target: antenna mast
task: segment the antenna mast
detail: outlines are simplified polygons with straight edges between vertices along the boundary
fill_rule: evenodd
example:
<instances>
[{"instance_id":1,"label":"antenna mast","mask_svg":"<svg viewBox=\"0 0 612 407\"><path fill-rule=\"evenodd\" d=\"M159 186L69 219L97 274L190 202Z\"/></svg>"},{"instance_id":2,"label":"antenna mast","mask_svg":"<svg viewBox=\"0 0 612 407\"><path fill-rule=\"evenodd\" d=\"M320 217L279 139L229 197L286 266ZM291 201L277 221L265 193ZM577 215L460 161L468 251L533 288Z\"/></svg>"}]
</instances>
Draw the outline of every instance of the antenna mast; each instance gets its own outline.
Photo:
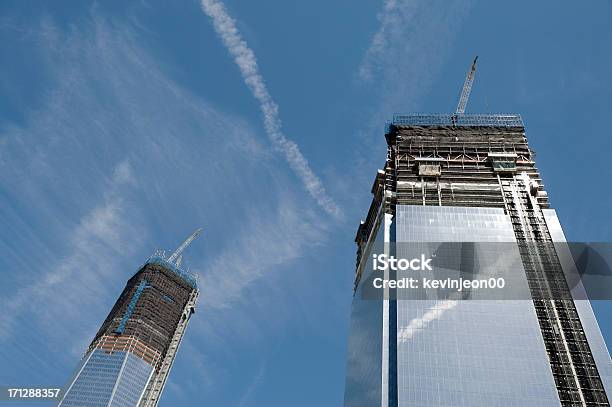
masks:
<instances>
[{"instance_id":1,"label":"antenna mast","mask_svg":"<svg viewBox=\"0 0 612 407\"><path fill-rule=\"evenodd\" d=\"M191 234L170 256L167 260L170 264L171 263L178 259L183 260L181 255L184 250L199 236L202 231L202 228L199 228ZM180 261L177 261L177 266L180 266Z\"/></svg>"},{"instance_id":2,"label":"antenna mast","mask_svg":"<svg viewBox=\"0 0 612 407\"><path fill-rule=\"evenodd\" d=\"M456 115L464 114L468 99L471 91L476 69L476 65L478 57L477 55L473 62L470 70L465 80L462 91L457 108L455 114Z\"/></svg>"}]
</instances>

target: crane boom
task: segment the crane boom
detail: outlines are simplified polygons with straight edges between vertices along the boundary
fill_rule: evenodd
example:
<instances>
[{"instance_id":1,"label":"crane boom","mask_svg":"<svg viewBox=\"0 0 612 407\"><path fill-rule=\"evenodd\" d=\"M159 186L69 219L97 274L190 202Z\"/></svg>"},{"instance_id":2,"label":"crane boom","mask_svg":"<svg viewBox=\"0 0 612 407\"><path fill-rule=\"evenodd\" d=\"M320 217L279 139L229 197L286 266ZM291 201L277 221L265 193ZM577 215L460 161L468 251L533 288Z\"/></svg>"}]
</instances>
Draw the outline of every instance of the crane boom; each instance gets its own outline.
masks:
<instances>
[{"instance_id":1,"label":"crane boom","mask_svg":"<svg viewBox=\"0 0 612 407\"><path fill-rule=\"evenodd\" d=\"M456 115L465 113L465 109L468 101L472 86L475 74L478 56L476 56L473 62L470 70L465 80L462 91L457 108L455 113Z\"/></svg>"},{"instance_id":2,"label":"crane boom","mask_svg":"<svg viewBox=\"0 0 612 407\"><path fill-rule=\"evenodd\" d=\"M192 242L197 238L202 231L202 228L199 228L191 234L172 254L167 260L170 263L174 262L191 243Z\"/></svg>"}]
</instances>

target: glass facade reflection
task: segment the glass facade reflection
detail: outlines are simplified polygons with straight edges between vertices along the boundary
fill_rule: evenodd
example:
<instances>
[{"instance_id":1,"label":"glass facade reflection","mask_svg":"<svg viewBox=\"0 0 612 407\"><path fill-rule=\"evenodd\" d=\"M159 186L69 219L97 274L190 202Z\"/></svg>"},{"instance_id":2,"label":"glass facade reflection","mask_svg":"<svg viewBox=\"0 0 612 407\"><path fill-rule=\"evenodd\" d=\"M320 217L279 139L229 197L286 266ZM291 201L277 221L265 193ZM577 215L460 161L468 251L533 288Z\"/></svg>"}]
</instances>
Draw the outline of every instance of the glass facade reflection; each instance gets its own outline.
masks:
<instances>
[{"instance_id":1,"label":"glass facade reflection","mask_svg":"<svg viewBox=\"0 0 612 407\"><path fill-rule=\"evenodd\" d=\"M383 301L369 300L363 300L360 291L363 287L359 285L356 290L352 305L350 328L352 334L349 340L348 349L346 382L345 401L345 406L366 407L380 405L382 394L382 382L383 310ZM374 239L377 246L383 242L382 228L378 226L375 230L376 235ZM364 254L369 257L371 249ZM362 281L367 280L367 275L362 277Z\"/></svg>"},{"instance_id":2,"label":"glass facade reflection","mask_svg":"<svg viewBox=\"0 0 612 407\"><path fill-rule=\"evenodd\" d=\"M486 405L521 406L559 406L559 401L532 301L525 300L499 300L460 301L449 299L435 300L397 300L397 374L399 406L463 406ZM500 208L487 208L412 206L398 205L396 211L396 242L513 242L514 236L509 217ZM526 281L524 271L520 265L516 271Z\"/></svg>"},{"instance_id":3,"label":"glass facade reflection","mask_svg":"<svg viewBox=\"0 0 612 407\"><path fill-rule=\"evenodd\" d=\"M104 406L121 407L132 407L137 405L144 391L153 370L153 366L129 352L120 351L110 352L99 349L94 349L85 357L68 389L66 395L58 405L68 407L100 407Z\"/></svg>"}]
</instances>

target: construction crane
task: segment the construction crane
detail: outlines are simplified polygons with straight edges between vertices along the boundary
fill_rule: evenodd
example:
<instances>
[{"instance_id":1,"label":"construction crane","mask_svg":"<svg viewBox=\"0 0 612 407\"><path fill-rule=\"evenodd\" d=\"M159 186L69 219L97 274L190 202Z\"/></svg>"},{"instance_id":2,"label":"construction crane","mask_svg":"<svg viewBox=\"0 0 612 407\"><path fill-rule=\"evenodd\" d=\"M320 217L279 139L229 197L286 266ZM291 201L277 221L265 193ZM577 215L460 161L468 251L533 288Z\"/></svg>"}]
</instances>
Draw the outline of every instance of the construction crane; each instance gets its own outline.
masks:
<instances>
[{"instance_id":1,"label":"construction crane","mask_svg":"<svg viewBox=\"0 0 612 407\"><path fill-rule=\"evenodd\" d=\"M465 80L461 94L456 111L454 116L460 115L465 113L465 109L467 104L472 87L476 69L476 65L478 57L477 55L473 61L473 62Z\"/></svg>"},{"instance_id":2,"label":"construction crane","mask_svg":"<svg viewBox=\"0 0 612 407\"><path fill-rule=\"evenodd\" d=\"M180 266L182 259L182 252L199 236L202 231L202 228L198 228L170 255L167 260L169 263L173 263L176 259L176 267Z\"/></svg>"}]
</instances>

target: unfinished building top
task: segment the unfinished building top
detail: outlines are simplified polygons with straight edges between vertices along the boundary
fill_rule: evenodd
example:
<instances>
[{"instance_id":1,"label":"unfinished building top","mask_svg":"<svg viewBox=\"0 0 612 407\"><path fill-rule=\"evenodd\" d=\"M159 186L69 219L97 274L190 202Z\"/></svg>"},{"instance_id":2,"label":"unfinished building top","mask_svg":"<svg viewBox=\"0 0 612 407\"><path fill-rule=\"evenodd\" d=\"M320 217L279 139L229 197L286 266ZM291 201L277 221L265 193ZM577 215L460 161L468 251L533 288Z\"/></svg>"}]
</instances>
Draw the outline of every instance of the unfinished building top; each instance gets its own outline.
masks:
<instances>
[{"instance_id":1,"label":"unfinished building top","mask_svg":"<svg viewBox=\"0 0 612 407\"><path fill-rule=\"evenodd\" d=\"M389 133L391 125L424 126L449 126L472 127L514 127L525 128L520 114L442 114L420 113L412 113L410 114L394 114L392 121L386 122L385 133Z\"/></svg>"},{"instance_id":2,"label":"unfinished building top","mask_svg":"<svg viewBox=\"0 0 612 407\"><path fill-rule=\"evenodd\" d=\"M180 278L192 287L192 288L197 289L197 280L196 275L188 271L176 266L175 264L171 263L163 257L158 255L152 255L144 264L156 264L161 266L171 271Z\"/></svg>"}]
</instances>

